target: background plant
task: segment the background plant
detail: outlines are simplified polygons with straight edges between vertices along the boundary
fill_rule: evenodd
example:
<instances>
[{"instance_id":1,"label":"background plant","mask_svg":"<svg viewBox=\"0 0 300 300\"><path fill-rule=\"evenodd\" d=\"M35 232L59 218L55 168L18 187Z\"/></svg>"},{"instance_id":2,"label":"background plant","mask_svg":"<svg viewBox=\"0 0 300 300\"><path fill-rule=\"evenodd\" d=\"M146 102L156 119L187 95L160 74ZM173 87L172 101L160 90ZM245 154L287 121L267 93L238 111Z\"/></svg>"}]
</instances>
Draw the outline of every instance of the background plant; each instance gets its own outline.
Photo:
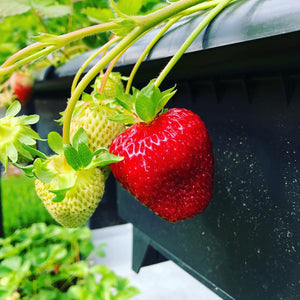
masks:
<instances>
[{"instance_id":1,"label":"background plant","mask_svg":"<svg viewBox=\"0 0 300 300\"><path fill-rule=\"evenodd\" d=\"M39 300L43 299L52 300L64 300L108 299L123 300L128 299L138 293L137 288L130 286L128 279L117 276L112 270L105 266L99 265L92 265L89 261L90 255L94 252L100 256L104 255L103 247L106 245L101 243L96 249L91 242L91 231L86 227L78 229L69 229L54 225L47 226L43 223L36 223L30 227L17 230L14 234L4 239L0 239L0 299L22 299Z\"/></svg>"},{"instance_id":2,"label":"background plant","mask_svg":"<svg viewBox=\"0 0 300 300\"><path fill-rule=\"evenodd\" d=\"M6 237L10 236L13 232L19 228L25 228L30 226L31 224L36 223L43 222L49 225L52 224L57 224L45 208L43 204L36 194L34 184L34 178L29 178L23 175L19 175L17 176L3 176L1 189L2 193L1 200L2 204L3 222L3 226L4 234Z\"/></svg>"},{"instance_id":3,"label":"background plant","mask_svg":"<svg viewBox=\"0 0 300 300\"><path fill-rule=\"evenodd\" d=\"M10 56L33 42L33 37L42 32L50 34L56 34L58 35L73 31L81 28L108 21L115 18L115 14L111 8L108 0L9 0L2 0L0 3L0 27L1 31L0 42L0 65ZM42 63L50 63L56 65L63 63L72 56L87 50L98 47L108 41L109 37L109 33L100 33L80 40L73 43L64 49L59 50ZM165 5L165 1L159 0L139 0L131 1L121 0L116 3L120 9L130 14L143 14L157 9ZM37 67L42 65L38 63Z\"/></svg>"}]
</instances>

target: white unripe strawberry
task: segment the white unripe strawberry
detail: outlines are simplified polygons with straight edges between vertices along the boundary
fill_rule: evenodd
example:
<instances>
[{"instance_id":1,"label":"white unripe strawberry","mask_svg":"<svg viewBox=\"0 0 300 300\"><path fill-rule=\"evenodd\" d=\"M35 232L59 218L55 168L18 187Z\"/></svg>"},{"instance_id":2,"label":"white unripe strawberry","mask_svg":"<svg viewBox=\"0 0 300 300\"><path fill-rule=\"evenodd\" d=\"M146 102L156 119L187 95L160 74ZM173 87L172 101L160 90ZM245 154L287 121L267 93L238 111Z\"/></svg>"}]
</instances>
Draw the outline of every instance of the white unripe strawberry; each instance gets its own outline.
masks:
<instances>
[{"instance_id":1,"label":"white unripe strawberry","mask_svg":"<svg viewBox=\"0 0 300 300\"><path fill-rule=\"evenodd\" d=\"M66 164L64 164L63 157L64 156L56 155L48 159L47 167L58 173L56 177L48 183L45 183L38 179L35 180L35 187L37 194L42 201L49 212L55 220L63 226L73 228L79 227L85 224L97 207L104 193L105 182L103 174L99 168L83 169L76 171ZM75 176L75 184L71 189L67 191L63 200L59 202L54 202L53 200L56 195L50 191L59 189L59 179L64 176Z\"/></svg>"},{"instance_id":2,"label":"white unripe strawberry","mask_svg":"<svg viewBox=\"0 0 300 300\"><path fill-rule=\"evenodd\" d=\"M108 120L108 116L112 116L115 114L114 110L106 106L100 104L96 105L92 103L86 103L80 100L77 104L76 109L78 109L77 113L73 117L71 123L70 136L71 140L75 134L80 128L84 129L88 137L90 151L94 151L102 147L109 148L111 143L115 138L117 136L125 130L125 125L121 123Z\"/></svg>"}]
</instances>

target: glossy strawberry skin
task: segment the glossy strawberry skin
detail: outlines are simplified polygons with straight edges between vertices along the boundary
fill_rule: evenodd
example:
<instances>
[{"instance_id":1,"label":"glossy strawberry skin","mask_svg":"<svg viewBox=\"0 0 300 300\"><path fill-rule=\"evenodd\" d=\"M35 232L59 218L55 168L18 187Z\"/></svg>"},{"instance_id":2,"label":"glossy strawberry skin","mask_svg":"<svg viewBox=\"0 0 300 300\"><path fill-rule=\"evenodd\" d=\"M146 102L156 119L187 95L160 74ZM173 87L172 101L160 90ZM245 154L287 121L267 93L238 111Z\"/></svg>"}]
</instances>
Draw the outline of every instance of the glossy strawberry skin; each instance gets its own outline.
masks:
<instances>
[{"instance_id":1,"label":"glossy strawberry skin","mask_svg":"<svg viewBox=\"0 0 300 300\"><path fill-rule=\"evenodd\" d=\"M17 72L13 73L10 79L10 84L13 91L17 98L23 103L27 103L30 99L32 95L34 82L33 78L30 74L21 72Z\"/></svg>"},{"instance_id":2,"label":"glossy strawberry skin","mask_svg":"<svg viewBox=\"0 0 300 300\"><path fill-rule=\"evenodd\" d=\"M213 181L213 155L211 141L206 128L199 116L186 109L171 109L158 117L149 124L141 123L133 125L115 139L111 145L110 152L117 155L124 156L124 160L117 163L111 164L111 169L115 177L123 187L142 203L164 219L171 222L175 222L193 217L201 212L207 207L212 195Z\"/></svg>"}]
</instances>

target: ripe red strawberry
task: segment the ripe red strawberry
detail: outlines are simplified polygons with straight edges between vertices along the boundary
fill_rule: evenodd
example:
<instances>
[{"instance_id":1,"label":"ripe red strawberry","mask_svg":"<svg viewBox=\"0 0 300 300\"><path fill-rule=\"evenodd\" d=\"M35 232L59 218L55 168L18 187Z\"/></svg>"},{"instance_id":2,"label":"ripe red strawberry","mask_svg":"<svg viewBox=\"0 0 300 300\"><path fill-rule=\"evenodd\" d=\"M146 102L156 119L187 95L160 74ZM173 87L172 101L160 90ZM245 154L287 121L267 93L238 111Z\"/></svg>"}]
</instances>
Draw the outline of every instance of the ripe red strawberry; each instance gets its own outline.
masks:
<instances>
[{"instance_id":1,"label":"ripe red strawberry","mask_svg":"<svg viewBox=\"0 0 300 300\"><path fill-rule=\"evenodd\" d=\"M164 219L173 222L193 217L203 211L207 206L211 198L213 183L213 155L211 141L206 128L199 116L186 109L172 109L162 114L149 123L138 123L128 128L113 141L110 148L110 153L124 157L123 161L111 164L111 169L115 177L121 185L142 203Z\"/></svg>"},{"instance_id":2,"label":"ripe red strawberry","mask_svg":"<svg viewBox=\"0 0 300 300\"><path fill-rule=\"evenodd\" d=\"M16 96L22 103L26 103L30 100L33 90L34 79L33 78L31 74L24 72L18 71L20 72L15 72L11 75L10 80L10 85L13 91Z\"/></svg>"}]
</instances>

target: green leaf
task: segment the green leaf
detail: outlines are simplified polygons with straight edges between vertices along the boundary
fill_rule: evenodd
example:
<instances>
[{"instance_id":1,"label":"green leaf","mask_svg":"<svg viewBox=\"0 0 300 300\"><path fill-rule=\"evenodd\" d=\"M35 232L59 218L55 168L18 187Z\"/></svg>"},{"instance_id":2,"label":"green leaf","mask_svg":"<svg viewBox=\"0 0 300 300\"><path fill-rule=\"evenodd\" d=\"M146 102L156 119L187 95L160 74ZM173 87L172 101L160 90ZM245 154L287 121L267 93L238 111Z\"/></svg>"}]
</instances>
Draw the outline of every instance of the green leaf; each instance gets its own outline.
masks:
<instances>
[{"instance_id":1,"label":"green leaf","mask_svg":"<svg viewBox=\"0 0 300 300\"><path fill-rule=\"evenodd\" d=\"M33 165L29 165L25 166L15 163L13 163L11 164L18 168L22 170L25 174L27 177L31 177L35 176L33 174Z\"/></svg>"},{"instance_id":2,"label":"green leaf","mask_svg":"<svg viewBox=\"0 0 300 300\"><path fill-rule=\"evenodd\" d=\"M68 299L86 299L85 291L84 287L76 285L74 285L70 287L67 292Z\"/></svg>"},{"instance_id":3,"label":"green leaf","mask_svg":"<svg viewBox=\"0 0 300 300\"><path fill-rule=\"evenodd\" d=\"M82 10L82 13L87 15L89 19L93 22L100 23L109 21L115 17L113 12L109 9L105 8L87 7Z\"/></svg>"},{"instance_id":4,"label":"green leaf","mask_svg":"<svg viewBox=\"0 0 300 300\"><path fill-rule=\"evenodd\" d=\"M161 93L161 97L157 103L157 113L163 109L164 107L173 96L176 92L175 87L173 87Z\"/></svg>"},{"instance_id":5,"label":"green leaf","mask_svg":"<svg viewBox=\"0 0 300 300\"><path fill-rule=\"evenodd\" d=\"M22 258L19 256L15 256L7 258L1 262L1 265L11 269L15 271L17 271L20 267L22 262Z\"/></svg>"},{"instance_id":6,"label":"green leaf","mask_svg":"<svg viewBox=\"0 0 300 300\"><path fill-rule=\"evenodd\" d=\"M10 116L14 117L15 116L19 113L21 109L21 105L19 101L14 101L9 107L6 112L6 116Z\"/></svg>"},{"instance_id":7,"label":"green leaf","mask_svg":"<svg viewBox=\"0 0 300 300\"><path fill-rule=\"evenodd\" d=\"M59 5L44 6L40 5L36 7L36 11L40 14L42 18L47 19L54 18L58 18L69 15L72 15L72 10L71 6L67 5L61 5L57 4Z\"/></svg>"},{"instance_id":8,"label":"green leaf","mask_svg":"<svg viewBox=\"0 0 300 300\"><path fill-rule=\"evenodd\" d=\"M141 293L140 292L136 287L130 286L120 291L119 292L114 298L114 300L126 300L131 298L137 294Z\"/></svg>"},{"instance_id":9,"label":"green leaf","mask_svg":"<svg viewBox=\"0 0 300 300\"><path fill-rule=\"evenodd\" d=\"M6 18L5 17L18 15L27 12L31 9L30 5L27 3L21 3L21 2L17 4L15 1L7 0L1 0L0 5L0 17Z\"/></svg>"},{"instance_id":10,"label":"green leaf","mask_svg":"<svg viewBox=\"0 0 300 300\"><path fill-rule=\"evenodd\" d=\"M79 251L81 254L82 255L87 257L91 252L94 248L94 247L93 243L89 240L83 240L83 241L79 243Z\"/></svg>"},{"instance_id":11,"label":"green leaf","mask_svg":"<svg viewBox=\"0 0 300 300\"><path fill-rule=\"evenodd\" d=\"M36 143L36 141L32 138L26 134L21 134L18 136L18 140L22 143L26 145L35 145Z\"/></svg>"},{"instance_id":12,"label":"green leaf","mask_svg":"<svg viewBox=\"0 0 300 300\"><path fill-rule=\"evenodd\" d=\"M29 161L32 161L33 159L33 157L30 152L29 152L23 148L22 143L21 143L18 141L14 143L15 148L16 146L16 151L17 149L19 156L18 154L19 160L21 157L21 160L24 158Z\"/></svg>"},{"instance_id":13,"label":"green leaf","mask_svg":"<svg viewBox=\"0 0 300 300\"><path fill-rule=\"evenodd\" d=\"M108 165L112 163L115 163L123 160L125 158L123 157L117 156L107 152L100 155L100 156L96 158L90 163L89 168L100 167Z\"/></svg>"},{"instance_id":14,"label":"green leaf","mask_svg":"<svg viewBox=\"0 0 300 300\"><path fill-rule=\"evenodd\" d=\"M155 117L155 108L154 104L151 99L146 96L142 94L141 94L139 95L138 95L136 100L135 105L136 112L140 119L145 122L148 123L150 123Z\"/></svg>"},{"instance_id":15,"label":"green leaf","mask_svg":"<svg viewBox=\"0 0 300 300\"><path fill-rule=\"evenodd\" d=\"M78 154L78 153L75 148L69 145L66 145L64 148L64 155L68 164L75 170L79 170L82 165L81 164L80 158Z\"/></svg>"},{"instance_id":16,"label":"green leaf","mask_svg":"<svg viewBox=\"0 0 300 300\"><path fill-rule=\"evenodd\" d=\"M52 201L57 203L63 201L66 195L66 193L72 188L67 188L63 189L55 190L50 190L48 191L52 193L56 195L55 196L52 200Z\"/></svg>"},{"instance_id":17,"label":"green leaf","mask_svg":"<svg viewBox=\"0 0 300 300\"><path fill-rule=\"evenodd\" d=\"M85 167L89 165L92 160L93 156L88 146L84 143L80 143L78 146L78 155L80 159L82 166Z\"/></svg>"},{"instance_id":18,"label":"green leaf","mask_svg":"<svg viewBox=\"0 0 300 300\"><path fill-rule=\"evenodd\" d=\"M100 257L105 257L105 255L106 255L104 250L102 249L107 246L107 243L100 243L95 249L96 254Z\"/></svg>"},{"instance_id":19,"label":"green leaf","mask_svg":"<svg viewBox=\"0 0 300 300\"><path fill-rule=\"evenodd\" d=\"M49 169L46 165L41 159L42 158L38 158L34 161L33 166L33 174L40 180L45 183L49 183L55 178L57 174L56 171Z\"/></svg>"},{"instance_id":20,"label":"green leaf","mask_svg":"<svg viewBox=\"0 0 300 300\"><path fill-rule=\"evenodd\" d=\"M48 142L49 146L54 152L58 154L62 154L64 150L63 147L63 141L61 135L56 132L50 132L48 135Z\"/></svg>"},{"instance_id":21,"label":"green leaf","mask_svg":"<svg viewBox=\"0 0 300 300\"><path fill-rule=\"evenodd\" d=\"M85 276L88 272L89 268L87 262L83 261L81 261L71 264L62 266L64 271L67 271L70 276L79 277L85 277Z\"/></svg>"},{"instance_id":22,"label":"green leaf","mask_svg":"<svg viewBox=\"0 0 300 300\"><path fill-rule=\"evenodd\" d=\"M37 132L36 132L32 129L29 127L25 127L23 131L23 135L25 135L33 139L40 140L44 140L40 138Z\"/></svg>"},{"instance_id":23,"label":"green leaf","mask_svg":"<svg viewBox=\"0 0 300 300\"><path fill-rule=\"evenodd\" d=\"M77 132L75 134L73 138L72 143L73 147L77 150L78 149L78 145L81 143L86 143L84 144L88 145L88 137L84 129L83 128L79 128Z\"/></svg>"},{"instance_id":24,"label":"green leaf","mask_svg":"<svg viewBox=\"0 0 300 300\"><path fill-rule=\"evenodd\" d=\"M133 109L133 105L132 100L129 94L125 94L120 87L117 87L116 92L116 102L124 108L129 111L132 111Z\"/></svg>"},{"instance_id":25,"label":"green leaf","mask_svg":"<svg viewBox=\"0 0 300 300\"><path fill-rule=\"evenodd\" d=\"M22 124L27 125L29 125L34 124L38 122L40 117L38 116L40 115L32 115L28 116L22 116L20 117L21 119Z\"/></svg>"},{"instance_id":26,"label":"green leaf","mask_svg":"<svg viewBox=\"0 0 300 300\"><path fill-rule=\"evenodd\" d=\"M85 102L89 102L93 101L93 97L89 94L87 93L83 93L82 96L81 100Z\"/></svg>"},{"instance_id":27,"label":"green leaf","mask_svg":"<svg viewBox=\"0 0 300 300\"><path fill-rule=\"evenodd\" d=\"M116 122L124 123L125 124L132 124L136 123L132 115L126 114L118 114L120 115L116 115L112 117L106 117L110 120Z\"/></svg>"},{"instance_id":28,"label":"green leaf","mask_svg":"<svg viewBox=\"0 0 300 300\"><path fill-rule=\"evenodd\" d=\"M35 156L42 157L40 158L47 159L47 156L43 153L40 151L25 144L22 144L22 147L29 152Z\"/></svg>"},{"instance_id":29,"label":"green leaf","mask_svg":"<svg viewBox=\"0 0 300 300\"><path fill-rule=\"evenodd\" d=\"M108 149L104 147L98 149L91 155L96 156L101 153L105 151L108 151Z\"/></svg>"},{"instance_id":30,"label":"green leaf","mask_svg":"<svg viewBox=\"0 0 300 300\"><path fill-rule=\"evenodd\" d=\"M17 162L18 158L18 154L17 150L13 144L8 144L6 148L6 152L9 159L13 162Z\"/></svg>"},{"instance_id":31,"label":"green leaf","mask_svg":"<svg viewBox=\"0 0 300 300\"><path fill-rule=\"evenodd\" d=\"M9 274L13 271L11 268L1 265L0 266L0 278L1 278Z\"/></svg>"},{"instance_id":32,"label":"green leaf","mask_svg":"<svg viewBox=\"0 0 300 300\"><path fill-rule=\"evenodd\" d=\"M76 172L72 171L74 172L69 172L60 174L58 177L58 185L59 189L69 189L73 187L75 185L76 181Z\"/></svg>"},{"instance_id":33,"label":"green leaf","mask_svg":"<svg viewBox=\"0 0 300 300\"><path fill-rule=\"evenodd\" d=\"M117 6L119 10L127 15L134 15L138 14L138 13L142 6L142 0L136 0L132 1L124 0L119 0L117 4Z\"/></svg>"}]
</instances>

